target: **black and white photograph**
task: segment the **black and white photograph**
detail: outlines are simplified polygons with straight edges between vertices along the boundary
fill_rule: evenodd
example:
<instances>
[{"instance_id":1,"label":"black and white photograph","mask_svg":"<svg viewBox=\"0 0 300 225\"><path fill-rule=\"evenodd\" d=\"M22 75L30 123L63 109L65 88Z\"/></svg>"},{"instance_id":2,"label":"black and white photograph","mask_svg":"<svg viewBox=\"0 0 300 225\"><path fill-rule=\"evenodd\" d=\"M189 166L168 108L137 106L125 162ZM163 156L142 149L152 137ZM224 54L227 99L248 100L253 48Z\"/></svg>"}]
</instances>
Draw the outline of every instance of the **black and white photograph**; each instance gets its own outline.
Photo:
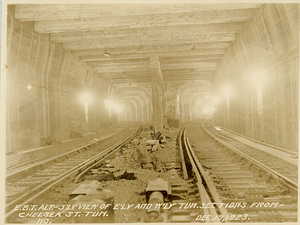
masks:
<instances>
[{"instance_id":1,"label":"black and white photograph","mask_svg":"<svg viewBox=\"0 0 300 225\"><path fill-rule=\"evenodd\" d=\"M246 2L157 0L151 1L34 0L2 0L0 133L2 178L1 224L150 223L208 223L297 224L299 212L298 200L299 78L299 27L300 1L282 2L250 1Z\"/></svg>"}]
</instances>

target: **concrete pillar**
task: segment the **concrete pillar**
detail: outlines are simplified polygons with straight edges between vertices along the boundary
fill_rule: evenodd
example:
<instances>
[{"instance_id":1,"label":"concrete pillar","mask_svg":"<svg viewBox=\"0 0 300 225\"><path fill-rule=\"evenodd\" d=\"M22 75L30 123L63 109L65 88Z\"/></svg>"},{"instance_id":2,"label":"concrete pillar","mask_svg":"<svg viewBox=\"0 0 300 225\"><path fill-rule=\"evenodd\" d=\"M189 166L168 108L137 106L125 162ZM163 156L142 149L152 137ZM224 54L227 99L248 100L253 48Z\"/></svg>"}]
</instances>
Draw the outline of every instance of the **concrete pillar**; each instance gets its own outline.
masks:
<instances>
[{"instance_id":1,"label":"concrete pillar","mask_svg":"<svg viewBox=\"0 0 300 225\"><path fill-rule=\"evenodd\" d=\"M153 110L152 119L153 125L156 130L161 130L162 132L163 125L164 107L163 109L164 103L164 82L161 69L160 66L159 57L155 56L151 56L150 59L151 80L152 90L152 98Z\"/></svg>"}]
</instances>

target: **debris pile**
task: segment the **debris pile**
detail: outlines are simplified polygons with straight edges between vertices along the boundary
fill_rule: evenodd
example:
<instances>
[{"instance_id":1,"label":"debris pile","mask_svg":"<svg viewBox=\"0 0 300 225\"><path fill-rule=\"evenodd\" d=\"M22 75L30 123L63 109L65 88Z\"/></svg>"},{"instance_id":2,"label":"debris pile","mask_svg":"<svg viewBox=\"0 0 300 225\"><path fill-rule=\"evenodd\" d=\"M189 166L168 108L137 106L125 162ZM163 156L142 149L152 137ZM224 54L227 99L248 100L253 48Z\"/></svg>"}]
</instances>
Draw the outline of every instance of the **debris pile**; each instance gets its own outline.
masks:
<instances>
[{"instance_id":1,"label":"debris pile","mask_svg":"<svg viewBox=\"0 0 300 225\"><path fill-rule=\"evenodd\" d=\"M136 178L134 172L130 172L128 169L123 166L123 168L122 168L117 164L115 159L113 164L112 165L111 160L107 160L98 167L92 169L85 175L84 180L91 180L106 181L122 179L135 180ZM121 165L125 165L123 162ZM119 160L117 161L120 161L120 157Z\"/></svg>"},{"instance_id":2,"label":"debris pile","mask_svg":"<svg viewBox=\"0 0 300 225\"><path fill-rule=\"evenodd\" d=\"M170 150L174 149L174 156L175 158L176 137L179 129L170 130L166 128L162 131L156 131L152 126L144 128L144 134L137 137L132 141L132 148L136 150L137 159L140 164L141 168L146 169L151 169L157 171L162 171L165 165L169 163L170 157Z\"/></svg>"}]
</instances>

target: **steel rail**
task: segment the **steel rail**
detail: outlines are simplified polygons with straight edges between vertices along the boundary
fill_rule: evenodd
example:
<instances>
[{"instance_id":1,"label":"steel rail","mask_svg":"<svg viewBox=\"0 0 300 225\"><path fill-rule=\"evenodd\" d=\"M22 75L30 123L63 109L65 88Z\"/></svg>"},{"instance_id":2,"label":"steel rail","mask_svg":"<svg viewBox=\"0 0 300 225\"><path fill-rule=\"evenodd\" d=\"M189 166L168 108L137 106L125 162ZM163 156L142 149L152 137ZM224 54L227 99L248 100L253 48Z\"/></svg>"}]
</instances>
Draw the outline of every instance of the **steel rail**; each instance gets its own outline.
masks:
<instances>
[{"instance_id":1,"label":"steel rail","mask_svg":"<svg viewBox=\"0 0 300 225\"><path fill-rule=\"evenodd\" d=\"M247 139L251 141L255 142L261 145L264 145L268 147L274 148L281 151L285 152L294 156L294 157L298 157L298 153L294 151L286 149L270 144L256 140L252 138L239 133L222 126L218 126L220 127L224 130L225 130L230 133L232 133ZM205 123L207 120L204 122Z\"/></svg>"},{"instance_id":2,"label":"steel rail","mask_svg":"<svg viewBox=\"0 0 300 225\"><path fill-rule=\"evenodd\" d=\"M188 138L186 138L186 130L189 125L187 125L184 129L183 134L184 146L188 155L190 161L192 165L192 168L198 182L197 183L199 190L200 195L202 203L222 203L222 201L213 183L213 182L205 171L200 163L189 142ZM219 214L224 215L221 217L226 218L229 214L225 208L221 207L218 206L223 204L217 204L217 208L219 212ZM214 218L216 218L218 214L218 212L212 207L209 208L210 213L204 212L207 214L205 215L210 215ZM218 218L217 220L213 220L212 222L221 222ZM209 191L209 193L206 192L205 185ZM210 193L211 199L209 196Z\"/></svg>"},{"instance_id":3,"label":"steel rail","mask_svg":"<svg viewBox=\"0 0 300 225\"><path fill-rule=\"evenodd\" d=\"M6 212L5 216L6 218L15 213L14 208L15 205L24 205L30 202L34 199L38 197L63 180L73 175L77 174L92 164L94 164L113 151L113 149L118 148L124 144L138 134L142 130L142 126L140 126L138 130L134 133L124 140L117 143L91 158L69 170L60 175L53 178L39 185L27 193L22 195L16 199L6 205L6 209L5 207Z\"/></svg>"},{"instance_id":4,"label":"steel rail","mask_svg":"<svg viewBox=\"0 0 300 225\"><path fill-rule=\"evenodd\" d=\"M61 155L52 157L49 159L44 160L34 165L30 166L27 167L23 169L12 173L5 176L7 177L5 179L7 183L8 182L19 177L29 175L29 173L39 169L40 168L44 168L47 164L48 166L51 164L56 162L73 154L81 150L82 149L86 148L98 143L114 136L118 134L128 128L129 125L126 126L126 127L110 135L105 136L100 139L96 141L91 142L87 144L76 148L72 150L62 154ZM27 162L26 164L32 163L32 160L31 162ZM35 161L35 162L39 160L40 159L36 160Z\"/></svg>"},{"instance_id":5,"label":"steel rail","mask_svg":"<svg viewBox=\"0 0 300 225\"><path fill-rule=\"evenodd\" d=\"M179 151L180 157L182 168L183 173L183 177L186 181L188 179L188 175L186 165L184 160L184 156L182 147L182 143L183 131L185 129L181 129L179 135Z\"/></svg>"},{"instance_id":6,"label":"steel rail","mask_svg":"<svg viewBox=\"0 0 300 225\"><path fill-rule=\"evenodd\" d=\"M205 121L202 123L202 127L205 131L208 134L217 141L221 144L225 146L229 149L233 151L241 156L248 161L252 163L259 168L267 173L268 173L276 179L277 178L279 178L285 182L283 183L295 191L298 191L298 184L292 181L288 178L279 173L272 169L255 159L251 157L232 146L222 140L215 135L207 129L204 125Z\"/></svg>"},{"instance_id":7,"label":"steel rail","mask_svg":"<svg viewBox=\"0 0 300 225\"><path fill-rule=\"evenodd\" d=\"M140 128L131 136L122 141L123 142L119 141L116 145L118 146L113 148L115 149L113 150L111 150L107 152L106 156L103 157L101 161L96 162L93 164L84 169L81 173L77 175L74 181L74 183L75 183L79 182L80 178L92 168L97 165L100 164L103 159L109 156L117 150L120 146L125 144L129 142L131 138L132 139L135 136L142 131L142 126L140 126ZM119 143L121 142L121 144L117 144Z\"/></svg>"}]
</instances>

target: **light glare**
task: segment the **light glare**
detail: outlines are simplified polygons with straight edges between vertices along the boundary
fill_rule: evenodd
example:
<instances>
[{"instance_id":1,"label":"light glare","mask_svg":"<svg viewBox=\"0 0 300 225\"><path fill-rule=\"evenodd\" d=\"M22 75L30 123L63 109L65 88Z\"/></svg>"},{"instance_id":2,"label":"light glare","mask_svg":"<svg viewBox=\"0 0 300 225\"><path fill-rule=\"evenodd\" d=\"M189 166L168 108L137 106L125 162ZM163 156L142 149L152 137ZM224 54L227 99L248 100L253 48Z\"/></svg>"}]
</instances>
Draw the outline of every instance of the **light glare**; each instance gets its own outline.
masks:
<instances>
[{"instance_id":1,"label":"light glare","mask_svg":"<svg viewBox=\"0 0 300 225\"><path fill-rule=\"evenodd\" d=\"M265 75L262 71L258 70L252 73L248 76L251 83L256 86L259 86L265 83L266 81L266 79Z\"/></svg>"},{"instance_id":2,"label":"light glare","mask_svg":"<svg viewBox=\"0 0 300 225\"><path fill-rule=\"evenodd\" d=\"M114 107L114 109L117 113L121 113L123 107L122 106L120 103L116 103Z\"/></svg>"},{"instance_id":3,"label":"light glare","mask_svg":"<svg viewBox=\"0 0 300 225\"><path fill-rule=\"evenodd\" d=\"M104 103L107 108L111 109L114 105L115 104L113 100L111 99L106 99L108 100L104 100Z\"/></svg>"},{"instance_id":4,"label":"light glare","mask_svg":"<svg viewBox=\"0 0 300 225\"><path fill-rule=\"evenodd\" d=\"M209 106L205 106L202 108L202 112L206 115L210 115L214 113L215 109L214 107Z\"/></svg>"},{"instance_id":5,"label":"light glare","mask_svg":"<svg viewBox=\"0 0 300 225\"><path fill-rule=\"evenodd\" d=\"M86 93L82 93L80 97L81 101L84 105L88 105L92 103L93 99L91 94L88 92L84 92Z\"/></svg>"},{"instance_id":6,"label":"light glare","mask_svg":"<svg viewBox=\"0 0 300 225\"><path fill-rule=\"evenodd\" d=\"M232 87L231 85L227 85L223 87L222 92L223 96L227 97L225 98L230 98L231 97L233 92Z\"/></svg>"},{"instance_id":7,"label":"light glare","mask_svg":"<svg viewBox=\"0 0 300 225\"><path fill-rule=\"evenodd\" d=\"M104 100L104 103L106 107L110 110L114 110L116 113L120 113L122 110L123 109L123 105L118 102L115 101L111 99L106 99L108 100Z\"/></svg>"},{"instance_id":8,"label":"light glare","mask_svg":"<svg viewBox=\"0 0 300 225\"><path fill-rule=\"evenodd\" d=\"M212 102L215 106L216 105L220 103L220 98L217 96L213 96L212 98Z\"/></svg>"}]
</instances>

